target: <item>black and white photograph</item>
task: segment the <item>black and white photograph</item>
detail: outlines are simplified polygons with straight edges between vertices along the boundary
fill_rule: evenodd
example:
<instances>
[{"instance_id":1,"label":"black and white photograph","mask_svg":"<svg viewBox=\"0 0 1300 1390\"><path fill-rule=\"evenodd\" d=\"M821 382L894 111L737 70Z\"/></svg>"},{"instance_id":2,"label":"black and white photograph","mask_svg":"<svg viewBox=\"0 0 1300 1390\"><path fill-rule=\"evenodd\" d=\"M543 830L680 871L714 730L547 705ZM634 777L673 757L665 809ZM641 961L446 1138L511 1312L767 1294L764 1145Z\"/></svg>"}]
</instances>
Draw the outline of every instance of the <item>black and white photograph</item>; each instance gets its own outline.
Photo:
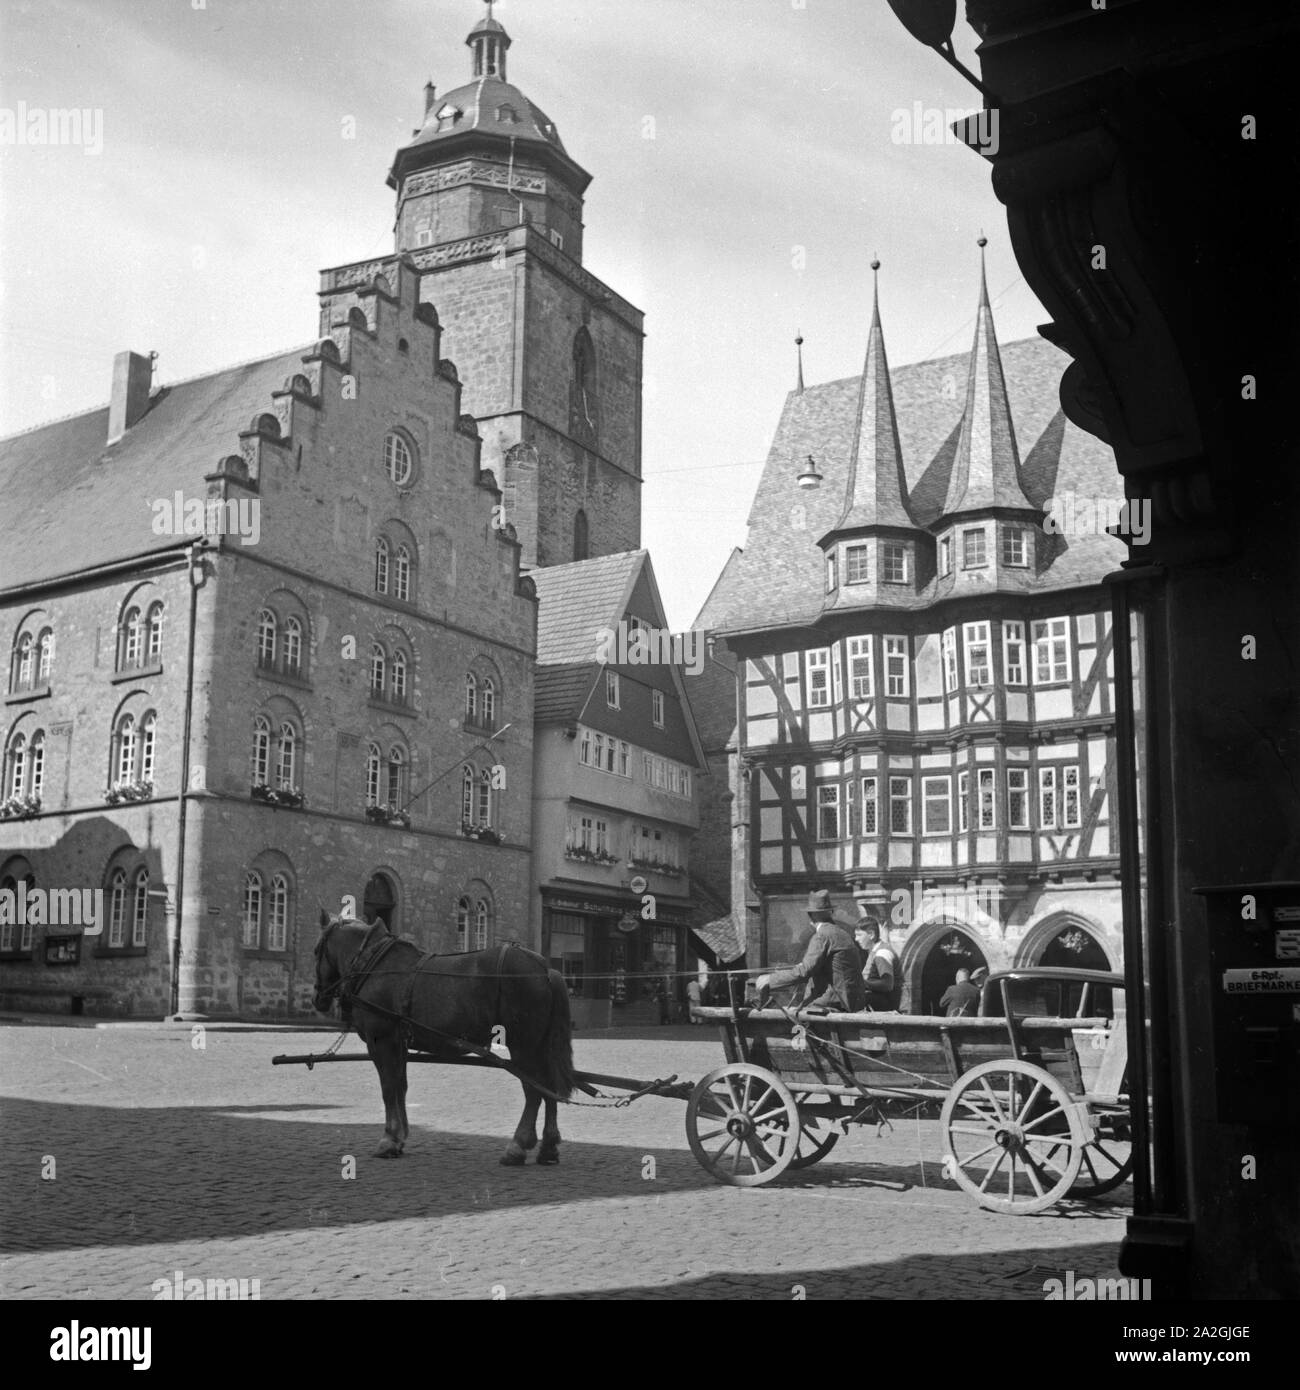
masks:
<instances>
[{"instance_id":1,"label":"black and white photograph","mask_svg":"<svg viewBox=\"0 0 1300 1390\"><path fill-rule=\"evenodd\" d=\"M174 1374L195 1364L180 1328L271 1327L255 1309L177 1313L139 1303L277 1303L316 1361L336 1301L915 1302L893 1330L946 1366L1015 1365L1040 1333L1084 1371L1136 1362L1285 1364L1280 1306L1300 1298L1300 463L1293 407L1300 355L1296 14L1271 0L171 0L0 0L0 1151L0 1296L51 1305L22 1327L32 1367L82 1360ZM1022 1306L1088 1302L1089 1311L1024 1318Z\"/></svg>"}]
</instances>

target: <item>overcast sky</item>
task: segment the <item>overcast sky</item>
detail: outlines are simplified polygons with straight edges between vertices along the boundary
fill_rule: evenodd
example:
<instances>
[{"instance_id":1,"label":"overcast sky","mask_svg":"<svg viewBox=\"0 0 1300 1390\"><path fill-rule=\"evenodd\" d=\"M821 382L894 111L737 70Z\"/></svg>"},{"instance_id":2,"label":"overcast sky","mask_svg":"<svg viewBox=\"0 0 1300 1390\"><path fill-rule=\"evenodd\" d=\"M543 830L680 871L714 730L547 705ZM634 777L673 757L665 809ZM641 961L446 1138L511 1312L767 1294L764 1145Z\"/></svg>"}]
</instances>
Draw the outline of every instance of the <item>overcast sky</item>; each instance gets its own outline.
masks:
<instances>
[{"instance_id":1,"label":"overcast sky","mask_svg":"<svg viewBox=\"0 0 1300 1390\"><path fill-rule=\"evenodd\" d=\"M881 257L881 310L891 366L967 349L975 315L979 230L988 232L989 284L1001 341L1030 336L1047 316L1018 274L986 162L960 144L899 143L899 110L978 107L976 90L901 28L883 0L500 0L495 11L513 37L508 76L555 121L569 153L594 176L586 201L585 265L646 313L643 532L674 627L690 624L733 545L743 545L747 512L795 366L793 336L802 329L808 383L857 374L865 348L873 251ZM479 0L0 0L0 110L77 107L102 113L102 149L0 144L0 435L105 403L114 352L158 350L163 384L309 342L316 335L318 270L392 251L393 196L384 183L393 152L421 119L425 80L445 91L469 79L468 31L485 10ZM959 22L958 51L972 65L972 36Z\"/></svg>"}]
</instances>

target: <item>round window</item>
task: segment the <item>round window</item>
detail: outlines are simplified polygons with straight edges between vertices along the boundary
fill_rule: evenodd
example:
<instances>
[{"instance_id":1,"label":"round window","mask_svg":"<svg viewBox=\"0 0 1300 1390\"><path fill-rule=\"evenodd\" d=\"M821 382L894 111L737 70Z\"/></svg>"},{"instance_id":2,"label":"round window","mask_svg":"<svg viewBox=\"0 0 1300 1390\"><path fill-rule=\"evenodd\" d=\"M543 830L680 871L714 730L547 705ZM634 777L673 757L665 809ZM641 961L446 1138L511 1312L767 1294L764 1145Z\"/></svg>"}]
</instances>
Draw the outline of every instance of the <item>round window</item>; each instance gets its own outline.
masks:
<instances>
[{"instance_id":1,"label":"round window","mask_svg":"<svg viewBox=\"0 0 1300 1390\"><path fill-rule=\"evenodd\" d=\"M386 435L384 447L384 460L386 471L391 481L398 486L404 486L410 481L413 470L412 451L403 436L393 430Z\"/></svg>"}]
</instances>

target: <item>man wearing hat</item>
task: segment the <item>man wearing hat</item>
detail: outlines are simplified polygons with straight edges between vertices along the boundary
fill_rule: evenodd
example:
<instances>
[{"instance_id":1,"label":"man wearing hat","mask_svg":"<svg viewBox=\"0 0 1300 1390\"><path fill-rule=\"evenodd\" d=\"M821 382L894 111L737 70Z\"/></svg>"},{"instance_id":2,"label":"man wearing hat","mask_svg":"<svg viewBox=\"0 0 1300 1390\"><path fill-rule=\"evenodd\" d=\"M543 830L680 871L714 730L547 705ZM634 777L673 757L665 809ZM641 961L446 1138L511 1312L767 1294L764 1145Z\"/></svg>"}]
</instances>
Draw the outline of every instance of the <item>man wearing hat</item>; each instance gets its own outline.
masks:
<instances>
[{"instance_id":1,"label":"man wearing hat","mask_svg":"<svg viewBox=\"0 0 1300 1390\"><path fill-rule=\"evenodd\" d=\"M761 976L756 981L760 1007L766 1006L768 991L806 980L807 1007L852 1012L863 1010L866 1000L862 980L862 957L850 933L835 922L829 891L818 890L809 894L808 915L815 928L801 963L790 969Z\"/></svg>"}]
</instances>

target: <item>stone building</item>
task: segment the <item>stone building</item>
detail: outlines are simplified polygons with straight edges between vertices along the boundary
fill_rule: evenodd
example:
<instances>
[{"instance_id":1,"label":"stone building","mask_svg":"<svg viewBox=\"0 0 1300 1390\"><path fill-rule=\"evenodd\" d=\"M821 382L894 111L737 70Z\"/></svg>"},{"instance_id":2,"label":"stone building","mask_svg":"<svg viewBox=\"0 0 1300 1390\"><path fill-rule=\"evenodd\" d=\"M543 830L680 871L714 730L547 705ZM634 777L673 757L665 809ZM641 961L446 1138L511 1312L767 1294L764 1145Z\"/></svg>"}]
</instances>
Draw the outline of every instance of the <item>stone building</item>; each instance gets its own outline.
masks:
<instances>
[{"instance_id":1,"label":"stone building","mask_svg":"<svg viewBox=\"0 0 1300 1390\"><path fill-rule=\"evenodd\" d=\"M641 315L582 268L582 196L590 177L566 154L554 125L504 78L509 35L489 16L471 32L472 81L439 100L427 88L425 123L392 164L398 207L396 255L322 272L317 343L191 381L155 388L147 356L119 355L110 406L0 441L0 470L12 532L0 558L0 629L10 647L1 746L0 922L0 1007L122 1014L270 1015L309 1010L317 907L346 900L433 948L457 950L532 936L533 681L538 606L529 567L634 550L640 543ZM44 893L73 888L104 892L104 931L86 936L40 921Z\"/></svg>"},{"instance_id":2,"label":"stone building","mask_svg":"<svg viewBox=\"0 0 1300 1390\"><path fill-rule=\"evenodd\" d=\"M697 621L724 642L737 661L736 772L728 793L738 793L733 919L747 928L750 965L791 959L808 930L804 907L810 887L828 887L850 921L865 909L884 920L903 964L905 1009L928 1012L959 966L1049 962L1117 967L1122 955L1117 843L1113 833L1115 713L1108 602L1100 581L1124 557L1124 544L1099 529L1116 490L1109 450L1065 420L1056 399L1064 355L1038 339L998 346L982 270L972 351L889 371L879 311L873 303L864 374L789 394L751 512L747 546L733 554ZM725 746L728 730L706 729L706 747Z\"/></svg>"}]
</instances>

